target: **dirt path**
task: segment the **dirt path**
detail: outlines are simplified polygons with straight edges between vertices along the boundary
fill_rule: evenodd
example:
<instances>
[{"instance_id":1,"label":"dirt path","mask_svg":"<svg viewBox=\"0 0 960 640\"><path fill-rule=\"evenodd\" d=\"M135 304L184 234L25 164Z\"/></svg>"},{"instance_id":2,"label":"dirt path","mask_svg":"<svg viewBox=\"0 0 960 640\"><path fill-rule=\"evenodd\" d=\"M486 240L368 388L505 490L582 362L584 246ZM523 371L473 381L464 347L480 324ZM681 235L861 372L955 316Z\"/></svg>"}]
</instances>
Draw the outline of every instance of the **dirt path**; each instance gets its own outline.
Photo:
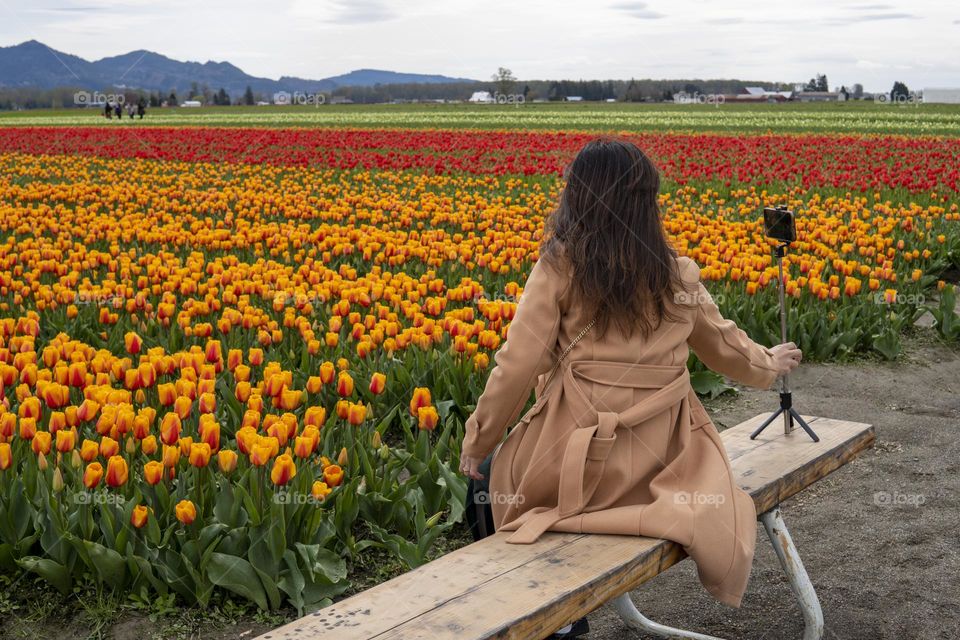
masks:
<instances>
[{"instance_id":1,"label":"dirt path","mask_svg":"<svg viewBox=\"0 0 960 640\"><path fill-rule=\"evenodd\" d=\"M784 516L822 603L827 640L872 640L955 639L960 637L960 475L960 354L939 344L908 342L905 361L894 363L862 363L851 365L804 365L795 377L795 404L802 413L855 420L876 425L877 445L858 459L783 504ZM802 637L801 616L763 530L759 526L757 551L750 584L739 611L715 603L698 583L693 564L687 560L633 593L640 612L658 622L724 637L775 640ZM776 407L774 393L751 390L708 407L720 429ZM631 633L607 605L590 616L592 640L609 640L641 636Z\"/></svg>"}]
</instances>

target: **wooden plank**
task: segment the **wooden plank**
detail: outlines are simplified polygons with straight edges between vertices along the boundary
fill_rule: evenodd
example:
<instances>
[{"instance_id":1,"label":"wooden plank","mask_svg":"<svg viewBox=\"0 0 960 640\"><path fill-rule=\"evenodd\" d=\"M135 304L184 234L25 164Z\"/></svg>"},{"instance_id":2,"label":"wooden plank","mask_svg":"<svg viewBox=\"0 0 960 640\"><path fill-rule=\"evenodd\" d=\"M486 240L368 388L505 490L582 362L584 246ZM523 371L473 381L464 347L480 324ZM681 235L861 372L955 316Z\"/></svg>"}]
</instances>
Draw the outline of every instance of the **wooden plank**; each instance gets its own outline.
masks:
<instances>
[{"instance_id":1,"label":"wooden plank","mask_svg":"<svg viewBox=\"0 0 960 640\"><path fill-rule=\"evenodd\" d=\"M412 619L472 591L475 585L508 573L545 555L550 555L586 536L585 534L563 534L549 533L532 545L518 545L502 543L502 538L491 537L449 553L427 564L304 617L292 623L304 627L295 633L285 631L289 625L265 634L260 638L319 638L324 633L337 633L339 638L367 638L389 630L400 622Z\"/></svg>"},{"instance_id":2,"label":"wooden plank","mask_svg":"<svg viewBox=\"0 0 960 640\"><path fill-rule=\"evenodd\" d=\"M317 638L336 633L338 640L355 638L400 639L429 638L539 638L598 607L602 603L649 580L686 557L680 545L667 541L627 536L582 535L547 533L534 545L511 545L501 542L508 534L499 534L446 555L436 561L261 636L265 639ZM720 433L738 481L753 497L760 514L847 462L873 442L874 432L870 425L813 417L806 418L822 440L815 444L800 430L784 435L781 421L771 425L754 441L748 436L767 416L761 415Z\"/></svg>"}]
</instances>

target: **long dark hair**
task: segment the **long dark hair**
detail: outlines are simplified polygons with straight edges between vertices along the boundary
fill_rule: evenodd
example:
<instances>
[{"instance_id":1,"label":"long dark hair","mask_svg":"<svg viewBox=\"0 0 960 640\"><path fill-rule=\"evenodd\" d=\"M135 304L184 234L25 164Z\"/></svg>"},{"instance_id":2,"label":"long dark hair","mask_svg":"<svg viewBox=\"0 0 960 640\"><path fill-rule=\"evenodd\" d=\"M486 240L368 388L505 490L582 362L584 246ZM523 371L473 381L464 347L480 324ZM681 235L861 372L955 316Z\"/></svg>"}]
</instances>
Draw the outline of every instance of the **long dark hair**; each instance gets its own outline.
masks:
<instances>
[{"instance_id":1,"label":"long dark hair","mask_svg":"<svg viewBox=\"0 0 960 640\"><path fill-rule=\"evenodd\" d=\"M615 139L597 139L584 146L566 170L566 181L558 207L547 219L541 255L556 264L564 255L572 267L575 288L586 308L596 310L596 331L602 336L613 324L625 338L639 330L644 337L649 336L669 314L674 294L679 288L675 251L670 247L663 228L657 199L660 184L658 171L652 161L633 143Z\"/></svg>"}]
</instances>

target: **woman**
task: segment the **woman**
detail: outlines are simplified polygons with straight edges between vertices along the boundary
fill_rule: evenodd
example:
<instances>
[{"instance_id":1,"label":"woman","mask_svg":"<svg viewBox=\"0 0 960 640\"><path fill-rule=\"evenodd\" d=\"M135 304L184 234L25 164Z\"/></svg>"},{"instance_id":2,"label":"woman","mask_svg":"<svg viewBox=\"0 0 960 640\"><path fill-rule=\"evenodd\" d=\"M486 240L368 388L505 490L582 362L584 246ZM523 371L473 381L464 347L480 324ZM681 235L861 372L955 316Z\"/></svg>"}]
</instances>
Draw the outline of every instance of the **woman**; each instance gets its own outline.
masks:
<instances>
[{"instance_id":1,"label":"woman","mask_svg":"<svg viewBox=\"0 0 960 640\"><path fill-rule=\"evenodd\" d=\"M755 343L730 320L725 320L699 278L700 270L692 260L677 256L667 242L658 207L659 177L655 166L634 144L615 140L599 140L586 144L569 167L558 209L549 217L540 257L528 278L505 343L495 356L496 365L466 426L460 470L474 480L482 480L481 463L496 447L490 471L489 497L495 528L513 532L506 542L531 544L544 530L651 536L677 541L696 562L702 584L718 600L738 608L749 576L756 533L756 513L750 496L733 484L728 460L716 429L691 387L686 366L690 348L710 368L750 386L765 388L800 364L801 353L792 342L767 349ZM534 386L537 400L498 448L506 428L514 423Z\"/></svg>"}]
</instances>

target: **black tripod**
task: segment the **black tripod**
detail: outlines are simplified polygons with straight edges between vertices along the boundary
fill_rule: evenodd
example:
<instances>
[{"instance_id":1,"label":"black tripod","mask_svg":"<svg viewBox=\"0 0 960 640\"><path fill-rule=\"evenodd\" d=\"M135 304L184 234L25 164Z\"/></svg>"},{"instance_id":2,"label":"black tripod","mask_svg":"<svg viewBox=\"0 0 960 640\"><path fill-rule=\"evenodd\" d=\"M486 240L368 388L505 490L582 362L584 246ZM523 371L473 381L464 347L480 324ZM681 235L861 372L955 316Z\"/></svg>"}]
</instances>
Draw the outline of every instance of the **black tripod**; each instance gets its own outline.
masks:
<instances>
[{"instance_id":1,"label":"black tripod","mask_svg":"<svg viewBox=\"0 0 960 640\"><path fill-rule=\"evenodd\" d=\"M788 375L784 374L781 378L780 401L780 408L770 416L750 435L750 439L754 439L782 413L784 420L784 432L789 435L794 429L794 419L815 442L819 442L819 437L802 418L792 405L792 394L789 387ZM787 339L785 289L783 270L783 260L789 243L784 242L775 247L774 254L778 261L779 277L779 295L781 330L781 342L785 343Z\"/></svg>"}]
</instances>

